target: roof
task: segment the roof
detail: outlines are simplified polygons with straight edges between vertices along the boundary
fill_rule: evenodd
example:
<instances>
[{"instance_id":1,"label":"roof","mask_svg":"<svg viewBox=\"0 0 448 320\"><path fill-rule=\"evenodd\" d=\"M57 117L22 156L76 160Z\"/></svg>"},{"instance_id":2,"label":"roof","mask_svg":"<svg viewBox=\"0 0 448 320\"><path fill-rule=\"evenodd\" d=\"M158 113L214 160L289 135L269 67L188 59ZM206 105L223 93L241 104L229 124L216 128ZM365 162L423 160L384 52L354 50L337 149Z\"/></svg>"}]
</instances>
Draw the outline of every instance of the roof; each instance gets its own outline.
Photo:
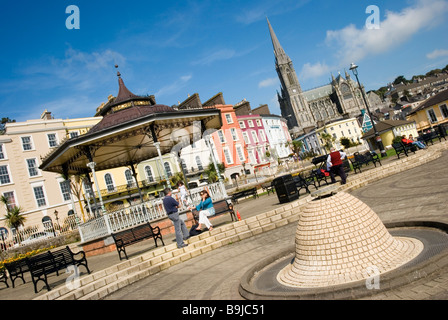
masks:
<instances>
[{"instance_id":1,"label":"roof","mask_svg":"<svg viewBox=\"0 0 448 320\"><path fill-rule=\"evenodd\" d=\"M409 115L414 114L428 107L430 107L442 102L448 100L448 89L443 91L431 97L425 101L409 114Z\"/></svg>"},{"instance_id":2,"label":"roof","mask_svg":"<svg viewBox=\"0 0 448 320\"><path fill-rule=\"evenodd\" d=\"M311 101L320 98L327 96L328 96L333 93L333 86L330 84L328 84L323 86L309 90L303 92L303 96L307 101Z\"/></svg>"},{"instance_id":3,"label":"roof","mask_svg":"<svg viewBox=\"0 0 448 320\"><path fill-rule=\"evenodd\" d=\"M413 121L399 120L383 120L385 121L380 121L375 123L375 126L378 132L378 133L382 134L381 133L389 131L396 127L408 124L411 124L415 122ZM367 139L371 138L375 136L375 132L373 128L368 131L362 136L362 139Z\"/></svg>"}]
</instances>

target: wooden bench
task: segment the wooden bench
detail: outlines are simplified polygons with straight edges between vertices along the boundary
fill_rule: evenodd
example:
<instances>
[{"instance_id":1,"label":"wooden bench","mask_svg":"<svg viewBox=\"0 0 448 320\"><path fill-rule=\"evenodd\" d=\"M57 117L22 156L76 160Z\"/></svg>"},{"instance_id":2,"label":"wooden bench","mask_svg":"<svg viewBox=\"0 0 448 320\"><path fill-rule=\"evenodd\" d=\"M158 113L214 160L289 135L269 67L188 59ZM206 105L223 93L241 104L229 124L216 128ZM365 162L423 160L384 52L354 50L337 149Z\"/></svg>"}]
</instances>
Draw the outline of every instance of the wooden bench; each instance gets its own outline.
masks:
<instances>
[{"instance_id":1,"label":"wooden bench","mask_svg":"<svg viewBox=\"0 0 448 320\"><path fill-rule=\"evenodd\" d=\"M234 211L233 204L230 203L226 200L220 200L213 203L213 208L215 209L215 213L212 217L228 213L230 213L232 221L238 221ZM195 208L191 211L196 224L198 223L199 218L199 214L197 210Z\"/></svg>"},{"instance_id":2,"label":"wooden bench","mask_svg":"<svg viewBox=\"0 0 448 320\"><path fill-rule=\"evenodd\" d=\"M157 240L160 239L164 247L165 243L163 241L159 226L152 227L149 222L145 223L145 224L129 229L112 234L119 256L120 260L122 260L122 254L123 252L127 260L128 258L125 247L147 239L154 238L155 246L158 247Z\"/></svg>"},{"instance_id":3,"label":"wooden bench","mask_svg":"<svg viewBox=\"0 0 448 320\"><path fill-rule=\"evenodd\" d=\"M68 246L63 249L57 250L53 252L49 251L32 257L24 258L27 264L31 275L35 293L38 293L37 288L37 284L39 281L43 281L48 291L52 290L49 287L47 275L55 273L59 276L59 271L65 269L69 266L76 266L83 265L90 275L90 271L87 266L87 260L83 251L74 254ZM74 257L79 254L83 255L78 260Z\"/></svg>"},{"instance_id":4,"label":"wooden bench","mask_svg":"<svg viewBox=\"0 0 448 320\"><path fill-rule=\"evenodd\" d=\"M232 201L236 203L238 203L238 199L244 198L249 196L253 196L253 198L258 198L257 188L255 187L250 189L234 193L233 195L232 193Z\"/></svg>"},{"instance_id":5,"label":"wooden bench","mask_svg":"<svg viewBox=\"0 0 448 320\"><path fill-rule=\"evenodd\" d=\"M352 164L352 165L356 175L357 172L355 171L359 170L359 172L363 172L361 170L362 165L363 165L367 166L369 163L373 163L375 167L377 162L382 166L379 156L373 151L367 151L366 153L362 154L358 153L360 152L355 152L354 154L354 158L349 160Z\"/></svg>"},{"instance_id":6,"label":"wooden bench","mask_svg":"<svg viewBox=\"0 0 448 320\"><path fill-rule=\"evenodd\" d=\"M9 285L7 281L8 278L5 270L4 269L0 271L0 282L2 282L6 284L7 288L9 288Z\"/></svg>"},{"instance_id":7,"label":"wooden bench","mask_svg":"<svg viewBox=\"0 0 448 320\"><path fill-rule=\"evenodd\" d=\"M417 149L416 145L408 144L407 145L401 142L397 143L392 143L392 147L395 149L398 159L400 159L400 154L404 153L408 158L408 152L410 151L415 153L415 152Z\"/></svg>"},{"instance_id":8,"label":"wooden bench","mask_svg":"<svg viewBox=\"0 0 448 320\"><path fill-rule=\"evenodd\" d=\"M262 190L268 194L268 196L270 192L274 193L275 191L275 189L273 185L271 184L273 183L263 183L262 185L261 183Z\"/></svg>"},{"instance_id":9,"label":"wooden bench","mask_svg":"<svg viewBox=\"0 0 448 320\"><path fill-rule=\"evenodd\" d=\"M26 283L25 279L24 278L24 273L29 271L29 269L28 264L27 264L25 259L20 259L20 260L8 263L5 264L5 268L6 268L9 274L9 277L12 283L12 287L15 288L15 280L19 278L24 282L22 283Z\"/></svg>"}]
</instances>

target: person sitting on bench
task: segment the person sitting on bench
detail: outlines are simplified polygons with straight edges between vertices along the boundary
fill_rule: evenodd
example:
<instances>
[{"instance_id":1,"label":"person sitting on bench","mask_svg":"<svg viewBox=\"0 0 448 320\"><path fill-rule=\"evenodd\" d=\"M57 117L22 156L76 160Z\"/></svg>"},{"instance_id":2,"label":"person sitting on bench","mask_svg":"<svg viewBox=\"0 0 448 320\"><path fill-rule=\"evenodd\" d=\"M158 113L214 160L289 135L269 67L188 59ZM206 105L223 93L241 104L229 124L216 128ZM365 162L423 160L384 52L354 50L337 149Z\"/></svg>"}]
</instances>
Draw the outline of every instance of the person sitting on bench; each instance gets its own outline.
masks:
<instances>
[{"instance_id":1,"label":"person sitting on bench","mask_svg":"<svg viewBox=\"0 0 448 320\"><path fill-rule=\"evenodd\" d=\"M208 218L209 216L213 216L215 214L215 210L213 206L212 200L209 194L206 190L204 190L200 192L201 199L202 199L200 203L196 207L197 212L198 210L199 216L199 224L196 230L202 230L202 224L206 224L205 225L210 232L213 228L213 227Z\"/></svg>"},{"instance_id":2,"label":"person sitting on bench","mask_svg":"<svg viewBox=\"0 0 448 320\"><path fill-rule=\"evenodd\" d=\"M425 149L426 148L426 144L425 146L424 142L420 141L414 139L412 133L410 136L409 134L409 139L406 139L406 136L403 136L402 142L405 143L404 141L406 141L412 144L417 145L417 147L421 149Z\"/></svg>"}]
</instances>

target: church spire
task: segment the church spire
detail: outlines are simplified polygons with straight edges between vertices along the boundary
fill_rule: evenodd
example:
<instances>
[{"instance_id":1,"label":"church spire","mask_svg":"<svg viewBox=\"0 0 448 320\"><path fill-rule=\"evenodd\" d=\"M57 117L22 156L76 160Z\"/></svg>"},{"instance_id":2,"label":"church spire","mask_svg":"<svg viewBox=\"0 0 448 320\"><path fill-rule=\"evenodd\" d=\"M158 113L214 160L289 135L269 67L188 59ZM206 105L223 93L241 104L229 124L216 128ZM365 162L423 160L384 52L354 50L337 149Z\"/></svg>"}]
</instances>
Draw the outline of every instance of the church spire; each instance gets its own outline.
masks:
<instances>
[{"instance_id":1,"label":"church spire","mask_svg":"<svg viewBox=\"0 0 448 320\"><path fill-rule=\"evenodd\" d=\"M287 55L280 44L278 39L270 23L268 18L266 17L269 29L272 42L274 50L275 57L278 65L283 64L291 62L290 58Z\"/></svg>"}]
</instances>

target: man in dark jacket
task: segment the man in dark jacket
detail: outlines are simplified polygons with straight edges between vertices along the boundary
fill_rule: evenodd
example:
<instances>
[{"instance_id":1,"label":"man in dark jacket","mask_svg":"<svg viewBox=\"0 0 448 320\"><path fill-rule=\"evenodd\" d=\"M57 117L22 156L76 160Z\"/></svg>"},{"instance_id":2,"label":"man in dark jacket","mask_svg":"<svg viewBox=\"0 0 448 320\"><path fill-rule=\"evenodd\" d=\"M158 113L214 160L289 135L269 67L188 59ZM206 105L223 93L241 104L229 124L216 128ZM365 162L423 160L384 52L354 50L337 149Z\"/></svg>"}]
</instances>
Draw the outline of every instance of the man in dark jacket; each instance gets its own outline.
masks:
<instances>
[{"instance_id":1,"label":"man in dark jacket","mask_svg":"<svg viewBox=\"0 0 448 320\"><path fill-rule=\"evenodd\" d=\"M174 224L176 240L178 248L182 248L188 246L188 244L185 244L183 240L189 239L189 234L185 224L183 220L179 216L178 209L179 203L171 196L172 190L168 188L164 189L165 196L163 199L163 204L169 218Z\"/></svg>"}]
</instances>

